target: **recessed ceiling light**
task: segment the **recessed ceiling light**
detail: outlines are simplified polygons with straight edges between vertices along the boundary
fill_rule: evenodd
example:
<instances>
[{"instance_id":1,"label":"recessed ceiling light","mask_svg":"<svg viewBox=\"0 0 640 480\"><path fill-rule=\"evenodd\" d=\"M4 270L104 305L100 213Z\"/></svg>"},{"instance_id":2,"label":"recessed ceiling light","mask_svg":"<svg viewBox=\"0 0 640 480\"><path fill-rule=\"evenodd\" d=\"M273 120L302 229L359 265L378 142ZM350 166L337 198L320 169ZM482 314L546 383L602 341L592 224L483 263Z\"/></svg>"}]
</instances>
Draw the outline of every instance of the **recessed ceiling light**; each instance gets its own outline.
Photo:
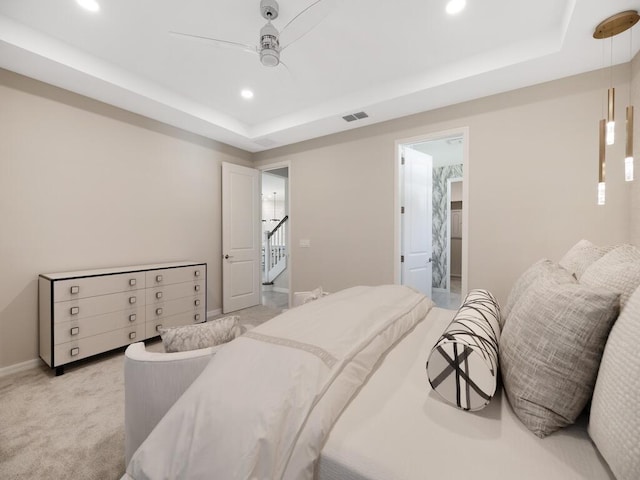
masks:
<instances>
[{"instance_id":1,"label":"recessed ceiling light","mask_svg":"<svg viewBox=\"0 0 640 480\"><path fill-rule=\"evenodd\" d=\"M450 0L446 6L446 10L448 14L452 15L456 14L460 12L465 8L466 4L466 0Z\"/></svg>"},{"instance_id":2,"label":"recessed ceiling light","mask_svg":"<svg viewBox=\"0 0 640 480\"><path fill-rule=\"evenodd\" d=\"M100 10L100 6L96 0L76 0L78 4L87 10L91 11L92 12L96 12Z\"/></svg>"},{"instance_id":3,"label":"recessed ceiling light","mask_svg":"<svg viewBox=\"0 0 640 480\"><path fill-rule=\"evenodd\" d=\"M248 89L243 89L241 92L241 96L246 99L250 99L253 98L254 94L253 91L252 91Z\"/></svg>"}]
</instances>

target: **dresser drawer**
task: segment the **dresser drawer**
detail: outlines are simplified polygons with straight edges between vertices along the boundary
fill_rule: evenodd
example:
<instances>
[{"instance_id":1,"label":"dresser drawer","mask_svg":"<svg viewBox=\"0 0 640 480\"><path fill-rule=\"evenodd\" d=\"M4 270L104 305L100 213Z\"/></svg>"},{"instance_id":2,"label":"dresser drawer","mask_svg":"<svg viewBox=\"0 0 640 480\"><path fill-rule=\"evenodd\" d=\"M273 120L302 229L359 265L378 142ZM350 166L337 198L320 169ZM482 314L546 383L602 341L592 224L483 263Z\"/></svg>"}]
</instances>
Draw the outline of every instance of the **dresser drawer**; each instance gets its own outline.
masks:
<instances>
[{"instance_id":1,"label":"dresser drawer","mask_svg":"<svg viewBox=\"0 0 640 480\"><path fill-rule=\"evenodd\" d=\"M196 265L198 266L180 267L148 271L146 274L146 284L147 288L152 287L185 282L198 281L204 282L205 274L206 270L204 265Z\"/></svg>"},{"instance_id":2,"label":"dresser drawer","mask_svg":"<svg viewBox=\"0 0 640 480\"><path fill-rule=\"evenodd\" d=\"M198 295L196 296L186 297L146 306L146 317L147 321L170 316L182 313L186 313L193 312L200 309L204 309L204 295Z\"/></svg>"},{"instance_id":3,"label":"dresser drawer","mask_svg":"<svg viewBox=\"0 0 640 480\"><path fill-rule=\"evenodd\" d=\"M145 272L135 272L131 273L116 274L101 276L80 278L67 280L54 281L54 288L53 301L57 302L121 292L128 292L145 288Z\"/></svg>"},{"instance_id":4,"label":"dresser drawer","mask_svg":"<svg viewBox=\"0 0 640 480\"><path fill-rule=\"evenodd\" d=\"M112 312L123 311L130 311L145 303L145 294L144 290L119 293L54 303L53 307L54 311L54 323L66 322L72 320L94 316Z\"/></svg>"},{"instance_id":5,"label":"dresser drawer","mask_svg":"<svg viewBox=\"0 0 640 480\"><path fill-rule=\"evenodd\" d=\"M133 309L125 311L119 311L106 314L72 320L67 322L54 324L54 341L55 345L92 336L117 329L126 328L133 326L142 325L145 323L145 308L143 304Z\"/></svg>"},{"instance_id":6,"label":"dresser drawer","mask_svg":"<svg viewBox=\"0 0 640 480\"><path fill-rule=\"evenodd\" d=\"M146 304L156 304L185 297L193 297L200 294L204 294L204 281L188 282L166 285L146 289Z\"/></svg>"},{"instance_id":7,"label":"dresser drawer","mask_svg":"<svg viewBox=\"0 0 640 480\"><path fill-rule=\"evenodd\" d=\"M59 366L103 352L127 345L144 339L145 333L145 324L139 324L126 328L112 331L77 340L58 345L54 347L54 366Z\"/></svg>"},{"instance_id":8,"label":"dresser drawer","mask_svg":"<svg viewBox=\"0 0 640 480\"><path fill-rule=\"evenodd\" d=\"M146 338L150 338L159 335L158 328L162 327L166 328L171 327L201 323L206 319L204 308L201 308L193 312L179 314L156 319L154 320L148 320L146 323Z\"/></svg>"}]
</instances>

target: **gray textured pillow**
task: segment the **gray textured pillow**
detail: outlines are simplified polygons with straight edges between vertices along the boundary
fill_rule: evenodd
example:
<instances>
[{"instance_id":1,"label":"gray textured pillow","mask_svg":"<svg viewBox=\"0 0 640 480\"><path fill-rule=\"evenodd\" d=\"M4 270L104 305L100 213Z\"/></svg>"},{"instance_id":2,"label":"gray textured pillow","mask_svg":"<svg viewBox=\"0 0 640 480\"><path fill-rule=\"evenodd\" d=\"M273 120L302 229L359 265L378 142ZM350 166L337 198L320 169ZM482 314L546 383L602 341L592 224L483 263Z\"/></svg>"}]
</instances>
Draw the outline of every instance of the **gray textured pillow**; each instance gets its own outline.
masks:
<instances>
[{"instance_id":1,"label":"gray textured pillow","mask_svg":"<svg viewBox=\"0 0 640 480\"><path fill-rule=\"evenodd\" d=\"M631 297L612 329L606 344L596 382L591 406L589 422L589 434L618 480L640 480L640 416L638 412L638 401L640 397L640 355L638 355L638 339L640 339L640 287Z\"/></svg>"},{"instance_id":2,"label":"gray textured pillow","mask_svg":"<svg viewBox=\"0 0 640 480\"><path fill-rule=\"evenodd\" d=\"M573 246L559 261L559 265L575 275L578 280L580 280L586 269L593 263L615 247L609 246L600 247L587 240L583 239Z\"/></svg>"},{"instance_id":3,"label":"gray textured pillow","mask_svg":"<svg viewBox=\"0 0 640 480\"><path fill-rule=\"evenodd\" d=\"M229 316L203 323L158 329L167 353L193 350L210 347L229 342L246 331L244 327L240 325L238 316Z\"/></svg>"},{"instance_id":4,"label":"gray textured pillow","mask_svg":"<svg viewBox=\"0 0 640 480\"><path fill-rule=\"evenodd\" d=\"M620 294L620 306L622 310L630 296L640 285L640 251L634 245L623 245L618 247L606 254L587 268L580 280L583 284L599 287L604 287Z\"/></svg>"},{"instance_id":5,"label":"gray textured pillow","mask_svg":"<svg viewBox=\"0 0 640 480\"><path fill-rule=\"evenodd\" d=\"M510 403L516 414L527 428L540 437L544 437L559 429L572 424L586 405L592 393L602 352L610 329L618 313L618 295L608 290L577 284L559 284L542 276L523 295L512 311L501 336L499 354L503 383Z\"/></svg>"},{"instance_id":6,"label":"gray textured pillow","mask_svg":"<svg viewBox=\"0 0 640 480\"><path fill-rule=\"evenodd\" d=\"M539 278L544 276L558 283L575 283L577 282L573 275L559 265L546 258L535 263L524 272L516 281L509 294L506 304L501 308L500 325L503 328L508 316L515 305L530 286L534 284Z\"/></svg>"}]
</instances>

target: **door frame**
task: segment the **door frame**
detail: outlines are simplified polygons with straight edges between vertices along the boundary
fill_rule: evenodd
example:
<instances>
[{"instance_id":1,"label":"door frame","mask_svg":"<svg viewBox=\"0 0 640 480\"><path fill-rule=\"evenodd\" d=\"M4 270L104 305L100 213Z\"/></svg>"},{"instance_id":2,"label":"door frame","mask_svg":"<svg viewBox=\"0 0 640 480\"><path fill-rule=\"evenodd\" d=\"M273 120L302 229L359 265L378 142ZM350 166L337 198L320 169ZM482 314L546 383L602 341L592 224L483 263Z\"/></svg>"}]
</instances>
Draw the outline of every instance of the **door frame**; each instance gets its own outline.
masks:
<instances>
[{"instance_id":1,"label":"door frame","mask_svg":"<svg viewBox=\"0 0 640 480\"><path fill-rule=\"evenodd\" d=\"M456 128L395 140L394 156L394 246L393 250L394 284L401 284L401 264L400 260L401 250L401 208L402 204L401 177L401 151L403 145L420 143L457 136L461 136L463 140L463 204L467 208L463 208L463 223L462 228L463 232L462 249L462 277L461 294L463 299L468 290L468 284L469 230L468 226L469 218L469 180L470 176L469 147L469 126L465 126Z\"/></svg>"},{"instance_id":2,"label":"door frame","mask_svg":"<svg viewBox=\"0 0 640 480\"><path fill-rule=\"evenodd\" d=\"M451 201L452 203L451 197L452 183L461 182L464 190L464 177L455 177L447 179L447 222L446 226L447 256L447 281L446 292L450 293L451 273ZM464 201L463 203L463 216L464 214Z\"/></svg>"},{"instance_id":3,"label":"door frame","mask_svg":"<svg viewBox=\"0 0 640 480\"><path fill-rule=\"evenodd\" d=\"M292 230L294 221L291 214L292 210L292 176L291 161L282 161L275 163L267 164L255 167L260 171L259 193L262 193L262 174L271 170L275 170L286 167L288 169L287 188L286 190L287 194L286 202L289 227L287 228L286 239L288 247L287 258L288 280L288 298L289 308L292 304L293 294L292 284L293 286L293 267L294 255L291 241L292 237ZM261 303L262 301L262 282L261 282L260 289ZM262 227L260 224L260 229L262 232Z\"/></svg>"}]
</instances>

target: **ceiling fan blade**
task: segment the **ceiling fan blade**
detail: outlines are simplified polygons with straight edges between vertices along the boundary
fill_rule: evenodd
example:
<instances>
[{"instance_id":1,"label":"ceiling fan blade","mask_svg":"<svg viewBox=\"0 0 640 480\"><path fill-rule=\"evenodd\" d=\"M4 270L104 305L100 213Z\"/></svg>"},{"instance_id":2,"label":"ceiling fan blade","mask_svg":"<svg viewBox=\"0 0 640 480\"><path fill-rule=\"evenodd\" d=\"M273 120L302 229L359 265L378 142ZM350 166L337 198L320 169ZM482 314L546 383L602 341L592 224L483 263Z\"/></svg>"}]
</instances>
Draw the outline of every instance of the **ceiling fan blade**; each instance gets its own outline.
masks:
<instances>
[{"instance_id":1,"label":"ceiling fan blade","mask_svg":"<svg viewBox=\"0 0 640 480\"><path fill-rule=\"evenodd\" d=\"M241 49L248 52L257 54L259 51L257 46L224 40L203 36L184 33L172 31L168 31L171 35L205 42L209 44L213 44L224 47L231 48Z\"/></svg>"},{"instance_id":2,"label":"ceiling fan blade","mask_svg":"<svg viewBox=\"0 0 640 480\"><path fill-rule=\"evenodd\" d=\"M293 80L295 80L295 76L294 76L292 71L291 70L284 62L280 61L278 66L282 66L287 73L289 77Z\"/></svg>"},{"instance_id":3,"label":"ceiling fan blade","mask_svg":"<svg viewBox=\"0 0 640 480\"><path fill-rule=\"evenodd\" d=\"M338 0L316 0L300 12L281 29L279 38L281 50L283 50L294 42L300 39L316 27L328 15L338 2Z\"/></svg>"}]
</instances>

